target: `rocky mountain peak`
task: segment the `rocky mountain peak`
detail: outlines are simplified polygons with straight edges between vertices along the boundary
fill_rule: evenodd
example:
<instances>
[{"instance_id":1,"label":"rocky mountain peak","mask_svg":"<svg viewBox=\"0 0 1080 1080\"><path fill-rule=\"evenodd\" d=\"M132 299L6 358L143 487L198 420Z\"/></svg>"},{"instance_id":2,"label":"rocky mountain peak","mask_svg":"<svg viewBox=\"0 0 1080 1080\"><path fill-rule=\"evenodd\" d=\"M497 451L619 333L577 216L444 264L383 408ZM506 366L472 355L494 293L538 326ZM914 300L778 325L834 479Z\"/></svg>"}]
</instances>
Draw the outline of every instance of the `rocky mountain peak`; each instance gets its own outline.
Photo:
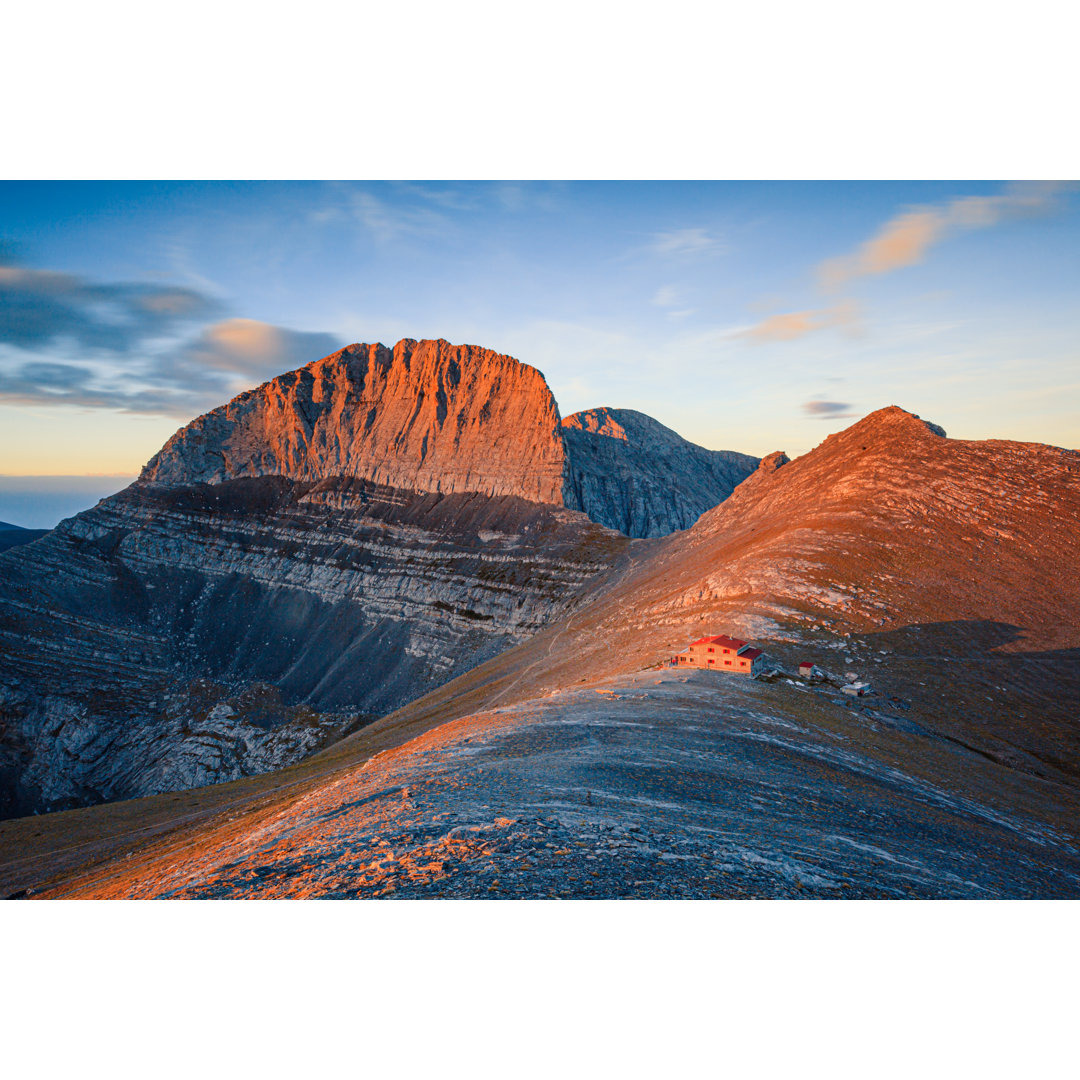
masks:
<instances>
[{"instance_id":1,"label":"rocky mountain peak","mask_svg":"<svg viewBox=\"0 0 1080 1080\"><path fill-rule=\"evenodd\" d=\"M581 510L600 523L634 537L655 537L688 528L705 512L724 500L757 467L757 458L729 451L715 451L696 445L654 419L634 410L603 407L572 414L561 423L568 458L564 496L567 507Z\"/></svg>"},{"instance_id":2,"label":"rocky mountain peak","mask_svg":"<svg viewBox=\"0 0 1080 1080\"><path fill-rule=\"evenodd\" d=\"M897 406L892 405L872 412L841 433L847 436L866 436L879 440L902 437L926 438L931 437L947 438L944 428L923 419L918 415Z\"/></svg>"},{"instance_id":3,"label":"rocky mountain peak","mask_svg":"<svg viewBox=\"0 0 1080 1080\"><path fill-rule=\"evenodd\" d=\"M601 407L593 409L582 411L563 419L562 424L564 428L574 428L598 435L624 440L628 439L625 427L616 419L616 411L607 407ZM638 416L643 414L634 414Z\"/></svg>"},{"instance_id":4,"label":"rocky mountain peak","mask_svg":"<svg viewBox=\"0 0 1080 1080\"><path fill-rule=\"evenodd\" d=\"M561 504L564 456L557 406L541 372L511 357L472 345L453 345L447 341L402 339L391 349L381 344L355 344L248 391L179 430L143 470L140 480L173 486L275 475L298 480L319 480L337 475L415 491L520 496L534 501Z\"/></svg>"}]
</instances>

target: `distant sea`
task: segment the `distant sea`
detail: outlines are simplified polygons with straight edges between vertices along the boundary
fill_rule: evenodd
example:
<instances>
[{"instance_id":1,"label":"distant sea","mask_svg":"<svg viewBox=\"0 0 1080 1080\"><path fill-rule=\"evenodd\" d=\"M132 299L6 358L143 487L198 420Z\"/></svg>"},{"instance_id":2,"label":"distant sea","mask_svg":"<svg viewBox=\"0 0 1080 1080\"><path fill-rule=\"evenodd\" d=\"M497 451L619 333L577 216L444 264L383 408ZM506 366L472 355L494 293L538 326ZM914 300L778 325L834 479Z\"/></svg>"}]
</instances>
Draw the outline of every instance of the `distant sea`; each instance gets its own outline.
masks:
<instances>
[{"instance_id":1,"label":"distant sea","mask_svg":"<svg viewBox=\"0 0 1080 1080\"><path fill-rule=\"evenodd\" d=\"M81 476L17 476L0 474L0 521L32 529L52 529L62 520L93 506L102 499L124 488L134 480L135 476L113 475Z\"/></svg>"}]
</instances>

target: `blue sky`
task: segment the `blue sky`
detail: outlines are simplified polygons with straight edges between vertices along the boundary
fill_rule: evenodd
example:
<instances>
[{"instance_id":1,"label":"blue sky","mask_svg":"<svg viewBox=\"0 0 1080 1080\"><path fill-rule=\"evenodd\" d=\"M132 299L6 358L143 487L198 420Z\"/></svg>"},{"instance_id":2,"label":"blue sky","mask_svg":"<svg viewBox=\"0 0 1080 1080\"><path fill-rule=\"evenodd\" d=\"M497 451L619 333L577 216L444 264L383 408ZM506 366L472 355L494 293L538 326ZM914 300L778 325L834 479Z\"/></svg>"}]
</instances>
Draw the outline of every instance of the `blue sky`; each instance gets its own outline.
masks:
<instances>
[{"instance_id":1,"label":"blue sky","mask_svg":"<svg viewBox=\"0 0 1080 1080\"><path fill-rule=\"evenodd\" d=\"M0 183L0 473L7 477L105 474L102 488L135 473L176 428L234 393L349 342L438 336L504 351L544 371L564 414L599 404L641 409L704 446L762 454L777 448L799 454L872 409L895 403L941 423L954 437L1019 439L1080 447L1080 196L1068 185L975 182L475 183L59 183ZM12 481L0 480L0 520Z\"/></svg>"}]
</instances>

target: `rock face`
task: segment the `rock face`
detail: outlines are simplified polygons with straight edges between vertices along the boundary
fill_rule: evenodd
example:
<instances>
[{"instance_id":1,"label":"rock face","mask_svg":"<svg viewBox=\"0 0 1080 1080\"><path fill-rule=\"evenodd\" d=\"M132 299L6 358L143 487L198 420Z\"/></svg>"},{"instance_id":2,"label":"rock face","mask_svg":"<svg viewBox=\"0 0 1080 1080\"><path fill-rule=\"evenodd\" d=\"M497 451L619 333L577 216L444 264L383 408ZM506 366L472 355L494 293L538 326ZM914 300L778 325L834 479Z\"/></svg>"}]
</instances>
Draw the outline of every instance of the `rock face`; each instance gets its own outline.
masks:
<instances>
[{"instance_id":1,"label":"rock face","mask_svg":"<svg viewBox=\"0 0 1080 1080\"><path fill-rule=\"evenodd\" d=\"M567 475L563 491L566 506L581 510L594 520L632 537L655 537L691 527L701 514L722 502L759 464L755 457L728 451L712 451L691 443L647 415L631 410L600 408L574 414L561 422L567 455Z\"/></svg>"},{"instance_id":2,"label":"rock face","mask_svg":"<svg viewBox=\"0 0 1080 1080\"><path fill-rule=\"evenodd\" d=\"M176 434L144 468L140 480L166 484L212 483L244 477L279 476L306 481L338 476L370 480L386 486L415 491L516 496L544 503L561 504L564 454L557 406L541 372L509 357L473 346L405 339L390 349L380 345L353 345L298 370L280 376L197 419Z\"/></svg>"},{"instance_id":3,"label":"rock face","mask_svg":"<svg viewBox=\"0 0 1080 1080\"><path fill-rule=\"evenodd\" d=\"M138 483L60 526L43 540L3 556L0 580L0 774L3 816L188 787L255 773L284 764L424 692L532 633L571 603L583 584L609 564L626 541L575 513L511 496L414 494L347 477L307 482L265 476L183 486Z\"/></svg>"},{"instance_id":4,"label":"rock face","mask_svg":"<svg viewBox=\"0 0 1080 1080\"><path fill-rule=\"evenodd\" d=\"M305 481L348 476L410 491L510 495L582 511L593 520L632 537L654 537L690 527L702 513L720 503L758 464L755 458L733 452L710 451L689 442L648 416L631 410L595 409L560 420L557 405L540 371L505 356L473 346L406 339L389 349L381 345L353 345L296 371L284 374L199 418L178 432L144 468L140 480L160 484L214 483L243 477L278 476Z\"/></svg>"}]
</instances>

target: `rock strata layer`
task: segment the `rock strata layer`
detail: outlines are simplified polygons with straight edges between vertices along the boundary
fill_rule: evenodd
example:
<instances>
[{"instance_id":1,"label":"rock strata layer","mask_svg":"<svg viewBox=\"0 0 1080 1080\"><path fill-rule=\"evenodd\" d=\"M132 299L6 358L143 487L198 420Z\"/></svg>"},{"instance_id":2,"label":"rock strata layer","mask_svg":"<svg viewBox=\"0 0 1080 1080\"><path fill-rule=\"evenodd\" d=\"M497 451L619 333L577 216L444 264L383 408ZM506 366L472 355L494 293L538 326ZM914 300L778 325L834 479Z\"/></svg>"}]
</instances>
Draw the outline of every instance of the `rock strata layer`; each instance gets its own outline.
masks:
<instances>
[{"instance_id":1,"label":"rock strata layer","mask_svg":"<svg viewBox=\"0 0 1080 1080\"><path fill-rule=\"evenodd\" d=\"M569 606L586 581L610 564L626 541L575 513L509 496L409 493L359 480L336 478L315 482L262 477L180 487L138 483L59 527L43 539L0 557L0 818L212 783L280 767L427 691L531 634Z\"/></svg>"}]
</instances>

